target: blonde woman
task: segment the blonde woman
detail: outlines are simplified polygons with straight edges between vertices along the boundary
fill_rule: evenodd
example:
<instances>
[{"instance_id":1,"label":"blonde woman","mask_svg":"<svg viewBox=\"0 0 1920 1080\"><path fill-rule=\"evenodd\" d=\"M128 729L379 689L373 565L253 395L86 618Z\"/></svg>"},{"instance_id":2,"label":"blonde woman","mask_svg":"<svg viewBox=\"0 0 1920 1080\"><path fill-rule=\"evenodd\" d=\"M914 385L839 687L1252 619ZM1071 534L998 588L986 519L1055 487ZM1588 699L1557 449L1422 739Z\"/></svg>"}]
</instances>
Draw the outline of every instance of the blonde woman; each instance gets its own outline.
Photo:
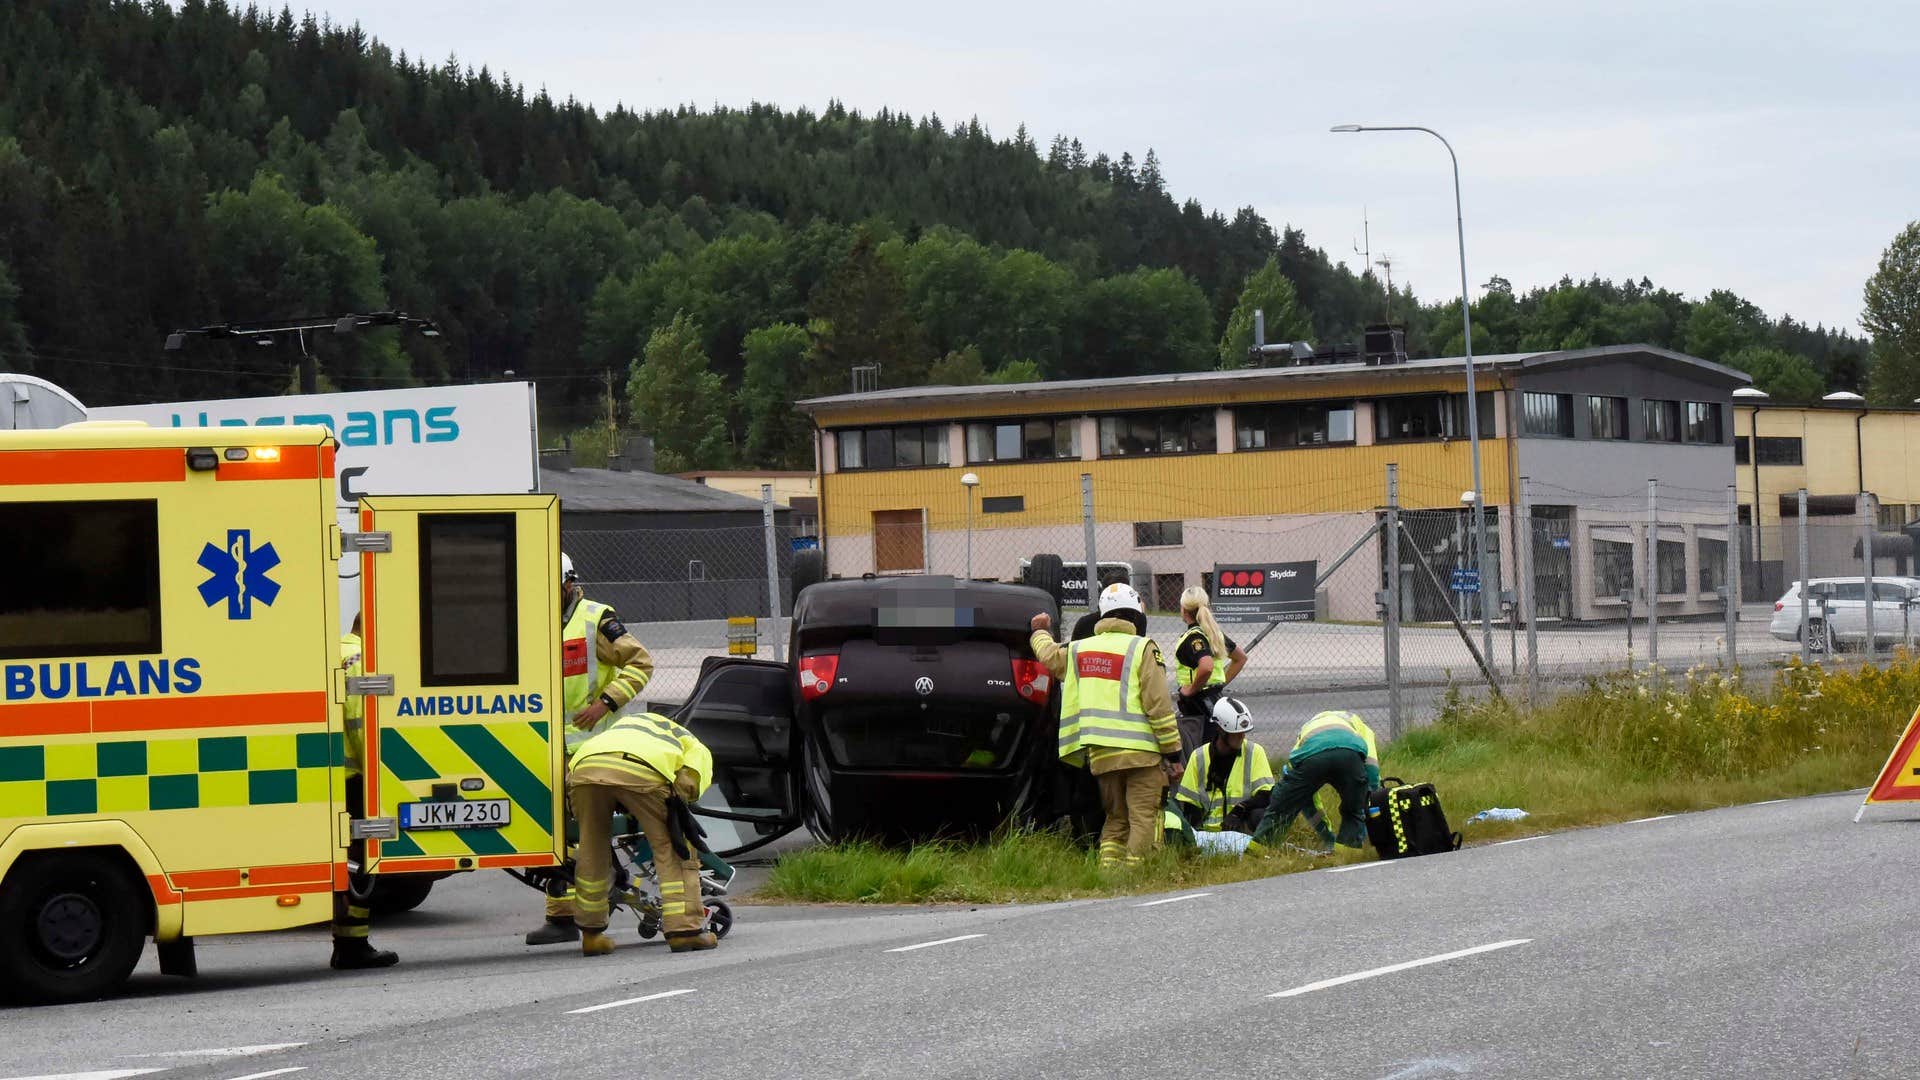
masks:
<instances>
[{"instance_id":1,"label":"blonde woman","mask_svg":"<svg viewBox=\"0 0 1920 1080\"><path fill-rule=\"evenodd\" d=\"M1193 737L1186 745L1196 747L1205 742L1205 726L1213 705L1227 685L1240 673L1246 662L1246 654L1221 628L1210 608L1207 590L1196 586L1185 589L1180 598L1182 616L1187 626L1174 651L1176 670L1177 704L1180 714L1183 740L1191 733Z\"/></svg>"}]
</instances>

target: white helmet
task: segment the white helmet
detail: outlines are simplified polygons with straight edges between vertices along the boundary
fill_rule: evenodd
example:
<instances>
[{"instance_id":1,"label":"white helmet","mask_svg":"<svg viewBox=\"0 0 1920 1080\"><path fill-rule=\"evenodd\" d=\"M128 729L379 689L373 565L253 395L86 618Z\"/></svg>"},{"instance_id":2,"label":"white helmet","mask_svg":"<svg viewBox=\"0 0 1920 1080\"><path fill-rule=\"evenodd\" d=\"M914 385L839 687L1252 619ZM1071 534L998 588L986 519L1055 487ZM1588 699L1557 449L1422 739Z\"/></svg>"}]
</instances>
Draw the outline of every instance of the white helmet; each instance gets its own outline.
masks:
<instances>
[{"instance_id":1,"label":"white helmet","mask_svg":"<svg viewBox=\"0 0 1920 1080\"><path fill-rule=\"evenodd\" d=\"M1099 599L1099 613L1104 616L1118 610L1130 610L1144 612L1144 604L1135 589L1129 584L1122 582L1117 582L1106 587L1101 593Z\"/></svg>"},{"instance_id":2,"label":"white helmet","mask_svg":"<svg viewBox=\"0 0 1920 1080\"><path fill-rule=\"evenodd\" d=\"M561 557L561 577L563 582L578 582L578 575L570 558L566 553L562 552Z\"/></svg>"},{"instance_id":3,"label":"white helmet","mask_svg":"<svg viewBox=\"0 0 1920 1080\"><path fill-rule=\"evenodd\" d=\"M1237 698L1221 697L1212 707L1212 720L1226 734L1242 733L1250 731L1253 725L1251 713L1247 706Z\"/></svg>"}]
</instances>

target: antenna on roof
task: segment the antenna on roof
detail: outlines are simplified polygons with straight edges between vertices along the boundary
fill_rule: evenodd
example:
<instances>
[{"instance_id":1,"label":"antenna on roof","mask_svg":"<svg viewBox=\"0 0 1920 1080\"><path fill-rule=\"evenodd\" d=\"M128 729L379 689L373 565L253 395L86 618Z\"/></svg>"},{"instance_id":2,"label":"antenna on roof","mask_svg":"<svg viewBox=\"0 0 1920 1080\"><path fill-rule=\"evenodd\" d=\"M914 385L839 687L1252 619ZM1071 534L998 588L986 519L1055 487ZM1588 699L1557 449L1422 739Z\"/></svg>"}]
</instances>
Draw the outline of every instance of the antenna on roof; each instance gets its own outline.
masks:
<instances>
[{"instance_id":1,"label":"antenna on roof","mask_svg":"<svg viewBox=\"0 0 1920 1080\"><path fill-rule=\"evenodd\" d=\"M1385 272L1386 296L1384 321L1390 323L1391 317L1392 283L1391 272L1392 262L1390 256L1384 253L1382 257L1373 264L1382 268Z\"/></svg>"}]
</instances>

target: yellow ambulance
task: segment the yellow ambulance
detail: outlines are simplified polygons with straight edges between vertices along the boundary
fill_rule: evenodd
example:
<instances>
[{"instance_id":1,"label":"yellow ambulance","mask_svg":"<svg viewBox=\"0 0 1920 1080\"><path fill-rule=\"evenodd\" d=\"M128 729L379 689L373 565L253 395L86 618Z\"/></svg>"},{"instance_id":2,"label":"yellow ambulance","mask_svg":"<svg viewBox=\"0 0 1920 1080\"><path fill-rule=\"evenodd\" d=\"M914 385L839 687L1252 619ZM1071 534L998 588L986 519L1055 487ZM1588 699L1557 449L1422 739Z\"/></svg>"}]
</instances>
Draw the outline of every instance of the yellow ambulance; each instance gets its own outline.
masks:
<instances>
[{"instance_id":1,"label":"yellow ambulance","mask_svg":"<svg viewBox=\"0 0 1920 1080\"><path fill-rule=\"evenodd\" d=\"M0 992L35 1001L70 1001L110 993L125 981L151 937L165 973L192 974L195 936L279 929L328 920L335 890L365 891L375 876L558 866L563 836L557 501L552 495L368 497L359 504L359 529L343 533L334 514L334 439L324 426L157 428L121 423L85 423L49 431L0 431ZM351 678L342 665L338 578L358 573L364 624L362 671ZM346 806L349 742L343 709L350 693L364 700L364 814Z\"/></svg>"}]
</instances>

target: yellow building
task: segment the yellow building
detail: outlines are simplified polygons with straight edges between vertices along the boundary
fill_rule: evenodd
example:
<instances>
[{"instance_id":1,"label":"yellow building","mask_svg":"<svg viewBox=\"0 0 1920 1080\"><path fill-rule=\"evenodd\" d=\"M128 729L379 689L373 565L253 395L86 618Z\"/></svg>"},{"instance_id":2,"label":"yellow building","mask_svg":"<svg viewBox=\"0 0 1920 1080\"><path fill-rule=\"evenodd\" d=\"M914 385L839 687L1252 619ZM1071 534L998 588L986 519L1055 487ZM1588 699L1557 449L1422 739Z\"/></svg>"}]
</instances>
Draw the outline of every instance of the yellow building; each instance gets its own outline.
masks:
<instances>
[{"instance_id":1,"label":"yellow building","mask_svg":"<svg viewBox=\"0 0 1920 1080\"><path fill-rule=\"evenodd\" d=\"M1023 560L1042 552L1078 560L1084 550L1082 475L1091 477L1098 557L1149 567L1150 603L1161 606L1220 564L1282 558L1319 560L1323 570L1373 524L1386 500L1386 466L1398 466L1400 499L1427 563L1441 574L1468 564L1462 495L1473 490L1463 358L1387 358L1152 376L1006 385L903 388L810 399L797 405L814 420L822 534L830 573L962 573L969 557L979 578L1016 579ZM1730 394L1746 377L1702 360L1650 347L1625 347L1476 357L1484 496L1501 580L1513 580L1511 525L1522 476L1528 478L1541 517L1565 523L1568 537L1644 521L1646 480L1656 477L1683 490L1724 489L1731 479ZM1725 574L1725 497L1717 508L1684 507L1662 520L1661 540L1675 543L1674 589L1660 589L1661 613L1688 614L1720 603L1702 583ZM1598 572L1590 543L1537 543L1540 604L1566 618L1608 617L1619 593L1584 587ZM1334 618L1374 619L1384 563L1376 544L1327 582L1326 612Z\"/></svg>"},{"instance_id":2,"label":"yellow building","mask_svg":"<svg viewBox=\"0 0 1920 1080\"><path fill-rule=\"evenodd\" d=\"M813 535L817 529L819 490L819 478L815 472L768 470L703 470L676 474L679 478L753 499L760 499L762 485L771 485L774 503L784 504L792 509L792 525L798 535Z\"/></svg>"}]
</instances>

